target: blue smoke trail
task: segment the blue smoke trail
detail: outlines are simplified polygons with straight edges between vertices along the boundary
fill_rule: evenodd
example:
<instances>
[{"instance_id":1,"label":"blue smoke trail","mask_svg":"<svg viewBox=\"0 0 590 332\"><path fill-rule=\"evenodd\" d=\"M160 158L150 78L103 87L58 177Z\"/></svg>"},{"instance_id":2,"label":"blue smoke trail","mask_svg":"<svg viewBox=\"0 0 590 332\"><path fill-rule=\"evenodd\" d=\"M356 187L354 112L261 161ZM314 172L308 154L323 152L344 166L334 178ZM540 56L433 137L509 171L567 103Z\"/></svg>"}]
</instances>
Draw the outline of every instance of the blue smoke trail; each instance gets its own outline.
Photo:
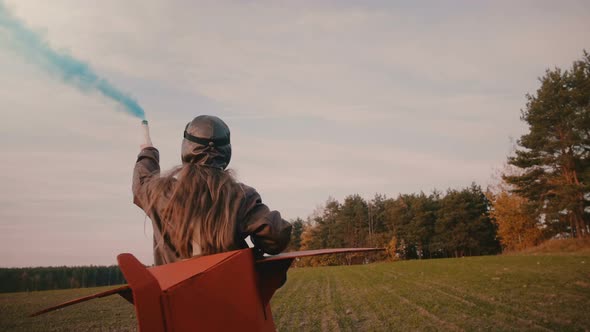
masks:
<instances>
[{"instance_id":1,"label":"blue smoke trail","mask_svg":"<svg viewBox=\"0 0 590 332\"><path fill-rule=\"evenodd\" d=\"M105 96L121 104L126 112L141 119L145 119L145 112L135 100L118 89L106 80L100 77L91 69L89 65L66 54L59 53L51 48L47 42L40 36L27 27L24 23L10 13L4 4L2 0L0 0L0 42L5 41L7 42L24 57L33 63L58 76L65 82L84 91L97 90Z\"/></svg>"}]
</instances>

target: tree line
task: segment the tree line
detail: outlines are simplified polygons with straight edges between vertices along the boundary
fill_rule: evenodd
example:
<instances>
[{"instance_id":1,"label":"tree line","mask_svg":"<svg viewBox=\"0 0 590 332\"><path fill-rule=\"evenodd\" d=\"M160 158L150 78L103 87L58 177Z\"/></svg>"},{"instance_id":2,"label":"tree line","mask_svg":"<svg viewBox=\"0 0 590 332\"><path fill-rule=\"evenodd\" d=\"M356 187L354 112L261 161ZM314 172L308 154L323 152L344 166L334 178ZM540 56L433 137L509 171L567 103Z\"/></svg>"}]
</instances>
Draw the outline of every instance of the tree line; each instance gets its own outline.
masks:
<instances>
[{"instance_id":1,"label":"tree line","mask_svg":"<svg viewBox=\"0 0 590 332\"><path fill-rule=\"evenodd\" d=\"M118 266L114 265L110 266L88 266L68 267L64 266L58 267L5 268L0 268L0 293L5 292L12 292L35 291L72 288L89 287L105 286L122 284L126 283L125 279Z\"/></svg>"},{"instance_id":2,"label":"tree line","mask_svg":"<svg viewBox=\"0 0 590 332\"><path fill-rule=\"evenodd\" d=\"M398 259L457 257L500 253L501 248L497 236L497 228L490 216L490 203L480 186L474 184L461 190L450 189L444 194L436 190L429 194L401 194L393 199L377 193L373 199L367 200L356 194L347 196L342 203L330 198L324 208L318 211L306 221L299 219L293 221L293 231L289 250L307 250L329 248L356 247L378 247L387 248L387 252L370 256L369 260L385 259L387 256ZM302 265L316 265L349 264L358 259L366 259L367 255L349 255L317 257L303 260Z\"/></svg>"}]
</instances>

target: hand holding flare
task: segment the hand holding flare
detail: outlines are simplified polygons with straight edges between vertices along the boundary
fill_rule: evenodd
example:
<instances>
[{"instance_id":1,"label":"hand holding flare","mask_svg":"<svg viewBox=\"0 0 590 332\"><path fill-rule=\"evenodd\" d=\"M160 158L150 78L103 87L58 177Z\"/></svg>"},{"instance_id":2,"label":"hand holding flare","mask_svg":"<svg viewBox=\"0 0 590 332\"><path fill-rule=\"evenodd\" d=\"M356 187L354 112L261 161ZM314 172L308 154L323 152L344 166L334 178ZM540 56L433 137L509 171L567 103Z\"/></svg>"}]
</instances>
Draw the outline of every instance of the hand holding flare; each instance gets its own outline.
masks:
<instances>
[{"instance_id":1,"label":"hand holding flare","mask_svg":"<svg viewBox=\"0 0 590 332\"><path fill-rule=\"evenodd\" d=\"M143 149L149 147L153 147L153 145L150 137L149 130L148 121L146 120L142 120L142 130L144 138L143 142L140 146L140 147L143 151Z\"/></svg>"}]
</instances>

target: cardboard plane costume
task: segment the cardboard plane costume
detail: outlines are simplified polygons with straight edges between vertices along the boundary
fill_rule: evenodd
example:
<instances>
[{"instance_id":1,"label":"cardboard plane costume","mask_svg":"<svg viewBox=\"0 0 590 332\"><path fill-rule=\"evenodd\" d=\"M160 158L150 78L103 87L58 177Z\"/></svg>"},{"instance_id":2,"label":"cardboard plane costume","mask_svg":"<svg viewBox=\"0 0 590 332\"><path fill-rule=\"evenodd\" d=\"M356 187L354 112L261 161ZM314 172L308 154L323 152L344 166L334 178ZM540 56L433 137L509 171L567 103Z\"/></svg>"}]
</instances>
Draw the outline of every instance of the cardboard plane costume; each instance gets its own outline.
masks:
<instances>
[{"instance_id":1,"label":"cardboard plane costume","mask_svg":"<svg viewBox=\"0 0 590 332\"><path fill-rule=\"evenodd\" d=\"M286 273L294 259L301 257L328 254L375 251L383 249L367 248L349 248L347 249L330 249L292 252L266 257L256 260L252 249L246 249L206 256L197 257L169 264L147 268L131 254L122 254L117 257L120 268L129 284L118 288L77 299L34 313L34 316L96 298L118 294L134 304L139 331L274 331L275 327L270 306L270 300L278 288L282 286L286 279Z\"/></svg>"}]
</instances>

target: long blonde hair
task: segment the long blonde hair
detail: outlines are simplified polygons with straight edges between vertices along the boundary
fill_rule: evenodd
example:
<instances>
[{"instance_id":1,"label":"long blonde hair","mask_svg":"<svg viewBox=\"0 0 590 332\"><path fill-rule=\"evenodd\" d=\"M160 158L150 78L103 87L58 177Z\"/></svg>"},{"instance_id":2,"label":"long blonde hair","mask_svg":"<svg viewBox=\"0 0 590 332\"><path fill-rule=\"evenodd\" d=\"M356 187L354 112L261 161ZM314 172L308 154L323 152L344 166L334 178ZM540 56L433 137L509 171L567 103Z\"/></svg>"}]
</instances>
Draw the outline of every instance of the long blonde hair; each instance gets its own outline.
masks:
<instances>
[{"instance_id":1,"label":"long blonde hair","mask_svg":"<svg viewBox=\"0 0 590 332\"><path fill-rule=\"evenodd\" d=\"M235 180L230 172L216 168L190 163L186 163L174 169L168 174L155 179L150 195L152 198L147 211L151 210L162 195L168 198L168 202L160 213L162 239L167 239L173 246L179 258L189 258L196 252L205 255L223 252L237 249L236 244L238 243L236 226L239 208L244 194L242 188ZM201 246L193 249L193 244Z\"/></svg>"}]
</instances>

